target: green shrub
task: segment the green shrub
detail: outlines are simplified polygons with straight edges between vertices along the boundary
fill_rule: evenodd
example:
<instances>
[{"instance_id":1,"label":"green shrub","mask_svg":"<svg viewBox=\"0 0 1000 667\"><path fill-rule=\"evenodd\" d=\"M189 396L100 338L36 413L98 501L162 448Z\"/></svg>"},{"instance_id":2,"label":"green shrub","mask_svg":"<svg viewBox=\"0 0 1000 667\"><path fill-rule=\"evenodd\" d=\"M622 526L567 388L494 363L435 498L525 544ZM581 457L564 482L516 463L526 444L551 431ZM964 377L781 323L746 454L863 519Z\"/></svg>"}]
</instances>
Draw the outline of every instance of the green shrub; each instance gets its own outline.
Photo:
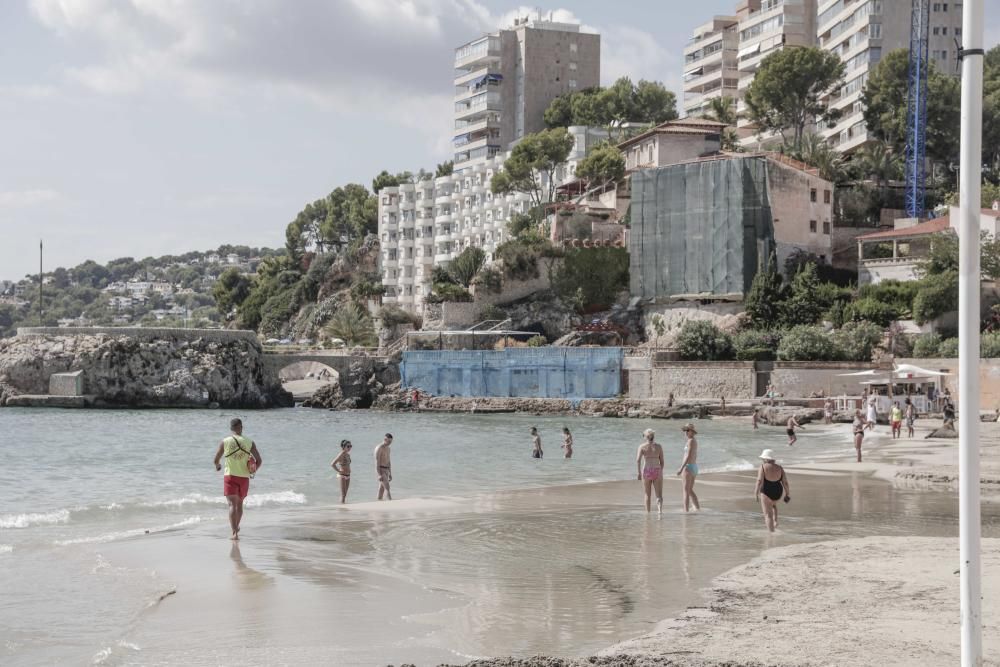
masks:
<instances>
[{"instance_id":1,"label":"green shrub","mask_svg":"<svg viewBox=\"0 0 1000 667\"><path fill-rule=\"evenodd\" d=\"M453 283L435 283L432 288L432 293L428 296L424 300L431 303L456 302L469 302L473 300L470 292L460 285Z\"/></svg>"},{"instance_id":2,"label":"green shrub","mask_svg":"<svg viewBox=\"0 0 1000 667\"><path fill-rule=\"evenodd\" d=\"M705 361L728 360L733 359L733 347L731 337L719 329L713 322L706 320L689 320L682 326L677 339L677 347L682 359Z\"/></svg>"},{"instance_id":3,"label":"green shrub","mask_svg":"<svg viewBox=\"0 0 1000 667\"><path fill-rule=\"evenodd\" d=\"M939 347L937 357L942 358L958 358L958 338L949 338L942 341Z\"/></svg>"},{"instance_id":4,"label":"green shrub","mask_svg":"<svg viewBox=\"0 0 1000 667\"><path fill-rule=\"evenodd\" d=\"M746 313L751 326L755 328L765 328L773 326L780 322L781 311L786 292L780 275L774 268L775 259L772 257L768 265L761 268L755 276L745 298L744 303Z\"/></svg>"},{"instance_id":5,"label":"green shrub","mask_svg":"<svg viewBox=\"0 0 1000 667\"><path fill-rule=\"evenodd\" d=\"M831 336L821 328L816 326L801 325L792 328L785 332L778 347L778 359L782 361L828 361L837 359L837 350Z\"/></svg>"},{"instance_id":6,"label":"green shrub","mask_svg":"<svg viewBox=\"0 0 1000 667\"><path fill-rule=\"evenodd\" d=\"M923 280L913 300L912 314L917 323L922 324L957 309L958 291L958 277L956 272L948 271Z\"/></svg>"},{"instance_id":7,"label":"green shrub","mask_svg":"<svg viewBox=\"0 0 1000 667\"><path fill-rule=\"evenodd\" d=\"M902 282L894 280L889 280L874 284L869 284L859 287L858 294L858 299L873 299L892 306L900 316L906 318L910 315L914 298L921 287L921 282L917 281Z\"/></svg>"},{"instance_id":8,"label":"green shrub","mask_svg":"<svg viewBox=\"0 0 1000 667\"><path fill-rule=\"evenodd\" d=\"M882 327L886 327L893 321L898 319L899 313L893 305L869 297L860 299L850 303L845 308L845 321L864 321L874 323Z\"/></svg>"},{"instance_id":9,"label":"green shrub","mask_svg":"<svg viewBox=\"0 0 1000 667\"><path fill-rule=\"evenodd\" d=\"M919 335L916 339L913 346L913 356L919 358L937 358L942 341L938 334L933 333Z\"/></svg>"},{"instance_id":10,"label":"green shrub","mask_svg":"<svg viewBox=\"0 0 1000 667\"><path fill-rule=\"evenodd\" d=\"M486 292L496 294L502 290L502 275L498 269L488 266L481 269L473 282L474 285L482 287Z\"/></svg>"},{"instance_id":11,"label":"green shrub","mask_svg":"<svg viewBox=\"0 0 1000 667\"><path fill-rule=\"evenodd\" d=\"M819 285L815 263L806 263L792 280L787 297L781 307L782 321L788 326L816 324L826 307L816 298Z\"/></svg>"},{"instance_id":12,"label":"green shrub","mask_svg":"<svg viewBox=\"0 0 1000 667\"><path fill-rule=\"evenodd\" d=\"M853 321L845 324L840 330L836 331L833 337L838 357L847 361L871 361L875 348L882 343L884 335L884 328L872 322L862 321Z\"/></svg>"},{"instance_id":13,"label":"green shrub","mask_svg":"<svg viewBox=\"0 0 1000 667\"><path fill-rule=\"evenodd\" d=\"M541 347L546 346L548 342L545 336L540 335L536 335L528 339L526 343L528 347Z\"/></svg>"},{"instance_id":14,"label":"green shrub","mask_svg":"<svg viewBox=\"0 0 1000 667\"><path fill-rule=\"evenodd\" d=\"M835 301L824 315L824 319L832 323L835 328L842 327L845 322L849 320L849 304L842 301Z\"/></svg>"},{"instance_id":15,"label":"green shrub","mask_svg":"<svg viewBox=\"0 0 1000 667\"><path fill-rule=\"evenodd\" d=\"M451 276L455 282L465 287L469 287L484 266L486 261L486 256L485 251L478 247L472 246L466 248L447 264L447 271Z\"/></svg>"},{"instance_id":16,"label":"green shrub","mask_svg":"<svg viewBox=\"0 0 1000 667\"><path fill-rule=\"evenodd\" d=\"M503 320L507 319L507 315L505 311L495 305L491 304L484 307L478 314L479 321L494 320Z\"/></svg>"},{"instance_id":17,"label":"green shrub","mask_svg":"<svg viewBox=\"0 0 1000 667\"><path fill-rule=\"evenodd\" d=\"M736 359L743 361L771 361L775 360L782 333L775 331L743 330L736 334L733 338L733 344Z\"/></svg>"},{"instance_id":18,"label":"green shrub","mask_svg":"<svg viewBox=\"0 0 1000 667\"><path fill-rule=\"evenodd\" d=\"M629 255L627 249L610 247L598 247L596 248L572 248L565 251L561 263L554 273L552 280L553 290L565 301L575 301L579 290L583 308L596 305L607 306L614 303L619 293L629 287Z\"/></svg>"},{"instance_id":19,"label":"green shrub","mask_svg":"<svg viewBox=\"0 0 1000 667\"><path fill-rule=\"evenodd\" d=\"M382 321L383 325L389 327L404 324L412 324L415 326L420 323L420 318L414 314L407 311L393 304L382 306L378 313L378 318Z\"/></svg>"},{"instance_id":20,"label":"green shrub","mask_svg":"<svg viewBox=\"0 0 1000 667\"><path fill-rule=\"evenodd\" d=\"M982 334L980 344L980 354L981 358L996 358L1000 357L1000 333L994 332Z\"/></svg>"}]
</instances>

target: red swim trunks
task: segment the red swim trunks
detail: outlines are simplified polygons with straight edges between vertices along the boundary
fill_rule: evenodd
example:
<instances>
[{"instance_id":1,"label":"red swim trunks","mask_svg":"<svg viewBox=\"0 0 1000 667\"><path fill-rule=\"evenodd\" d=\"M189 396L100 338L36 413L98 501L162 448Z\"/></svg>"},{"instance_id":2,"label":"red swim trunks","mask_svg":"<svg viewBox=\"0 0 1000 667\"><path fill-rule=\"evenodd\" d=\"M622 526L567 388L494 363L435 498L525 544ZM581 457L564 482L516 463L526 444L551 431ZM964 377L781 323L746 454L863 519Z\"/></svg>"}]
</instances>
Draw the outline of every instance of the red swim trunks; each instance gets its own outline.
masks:
<instances>
[{"instance_id":1,"label":"red swim trunks","mask_svg":"<svg viewBox=\"0 0 1000 667\"><path fill-rule=\"evenodd\" d=\"M224 496L237 495L244 500L248 495L250 479L245 477L225 475L224 478Z\"/></svg>"}]
</instances>

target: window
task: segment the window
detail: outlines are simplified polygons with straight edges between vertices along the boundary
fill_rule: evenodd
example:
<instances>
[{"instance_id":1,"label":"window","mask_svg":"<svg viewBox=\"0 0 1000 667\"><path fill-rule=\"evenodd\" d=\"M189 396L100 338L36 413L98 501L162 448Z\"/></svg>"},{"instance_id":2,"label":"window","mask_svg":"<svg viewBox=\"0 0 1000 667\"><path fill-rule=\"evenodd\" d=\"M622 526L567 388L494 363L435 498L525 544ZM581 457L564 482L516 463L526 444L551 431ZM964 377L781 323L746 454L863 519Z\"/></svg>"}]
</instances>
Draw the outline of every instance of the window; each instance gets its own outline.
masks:
<instances>
[{"instance_id":1,"label":"window","mask_svg":"<svg viewBox=\"0 0 1000 667\"><path fill-rule=\"evenodd\" d=\"M570 62L569 65L569 69L572 71L576 71L577 69L577 63L573 62Z\"/></svg>"},{"instance_id":2,"label":"window","mask_svg":"<svg viewBox=\"0 0 1000 667\"><path fill-rule=\"evenodd\" d=\"M569 88L573 89L577 88L577 80L573 79L569 79L568 82Z\"/></svg>"},{"instance_id":3,"label":"window","mask_svg":"<svg viewBox=\"0 0 1000 667\"><path fill-rule=\"evenodd\" d=\"M823 224L823 233L826 235L830 235L831 231L831 223L828 221L824 221Z\"/></svg>"},{"instance_id":4,"label":"window","mask_svg":"<svg viewBox=\"0 0 1000 667\"><path fill-rule=\"evenodd\" d=\"M871 23L869 26L869 37L873 39L880 39L882 36L882 27L881 23Z\"/></svg>"},{"instance_id":5,"label":"window","mask_svg":"<svg viewBox=\"0 0 1000 667\"><path fill-rule=\"evenodd\" d=\"M831 203L831 191L829 190L824 190L824 203L828 204Z\"/></svg>"},{"instance_id":6,"label":"window","mask_svg":"<svg viewBox=\"0 0 1000 667\"><path fill-rule=\"evenodd\" d=\"M817 221L815 220L810 220L809 223L810 233L816 233L817 231Z\"/></svg>"},{"instance_id":7,"label":"window","mask_svg":"<svg viewBox=\"0 0 1000 667\"><path fill-rule=\"evenodd\" d=\"M576 53L578 49L578 46L576 42L572 42L569 46L571 54L572 53Z\"/></svg>"},{"instance_id":8,"label":"window","mask_svg":"<svg viewBox=\"0 0 1000 667\"><path fill-rule=\"evenodd\" d=\"M810 201L812 202L816 202L817 200L817 190L814 188L810 190Z\"/></svg>"},{"instance_id":9,"label":"window","mask_svg":"<svg viewBox=\"0 0 1000 667\"><path fill-rule=\"evenodd\" d=\"M941 34L940 32L940 28L936 26L933 29L933 35L935 35L936 36Z\"/></svg>"},{"instance_id":10,"label":"window","mask_svg":"<svg viewBox=\"0 0 1000 667\"><path fill-rule=\"evenodd\" d=\"M941 7L940 3L934 3L933 6L933 11L938 12L939 12Z\"/></svg>"}]
</instances>

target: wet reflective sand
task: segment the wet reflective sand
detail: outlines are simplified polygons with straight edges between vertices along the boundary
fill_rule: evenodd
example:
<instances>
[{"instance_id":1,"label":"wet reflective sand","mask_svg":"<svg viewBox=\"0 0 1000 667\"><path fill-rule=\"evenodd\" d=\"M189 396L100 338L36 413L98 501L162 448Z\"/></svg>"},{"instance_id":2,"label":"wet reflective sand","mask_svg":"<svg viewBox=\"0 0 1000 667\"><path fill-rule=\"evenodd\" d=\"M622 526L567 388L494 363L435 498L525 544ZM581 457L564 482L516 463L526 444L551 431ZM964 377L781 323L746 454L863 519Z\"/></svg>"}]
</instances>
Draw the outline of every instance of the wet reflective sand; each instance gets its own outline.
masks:
<instances>
[{"instance_id":1,"label":"wet reflective sand","mask_svg":"<svg viewBox=\"0 0 1000 667\"><path fill-rule=\"evenodd\" d=\"M588 655L613 643L653 630L657 623L702 600L699 591L717 575L758 555L764 548L802 542L872 535L957 535L956 498L951 492L901 489L859 474L794 474L791 478L793 502L782 508L780 532L768 535L753 496L753 473L721 473L700 479L697 489L706 510L688 516L679 511L680 483L668 479L663 517L643 512L639 482L617 482L489 494L469 499L356 504L344 509L299 508L250 517L243 540L236 548L224 536L222 517L180 537L168 535L108 545L107 557L133 567L140 561L176 585L177 593L144 612L128 635L112 642L111 664L398 664L404 661L424 664L503 654ZM984 504L984 535L1000 536L1000 508Z\"/></svg>"}]
</instances>

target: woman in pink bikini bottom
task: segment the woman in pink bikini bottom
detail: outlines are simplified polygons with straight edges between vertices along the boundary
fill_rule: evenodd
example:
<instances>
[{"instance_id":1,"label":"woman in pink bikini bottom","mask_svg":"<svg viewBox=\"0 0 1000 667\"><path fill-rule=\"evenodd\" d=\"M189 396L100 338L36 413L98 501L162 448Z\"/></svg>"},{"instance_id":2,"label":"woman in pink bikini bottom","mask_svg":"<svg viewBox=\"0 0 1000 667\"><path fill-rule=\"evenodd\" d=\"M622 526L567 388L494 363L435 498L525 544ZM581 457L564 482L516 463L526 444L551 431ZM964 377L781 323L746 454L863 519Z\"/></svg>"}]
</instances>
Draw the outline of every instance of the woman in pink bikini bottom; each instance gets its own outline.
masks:
<instances>
[{"instance_id":1,"label":"woman in pink bikini bottom","mask_svg":"<svg viewBox=\"0 0 1000 667\"><path fill-rule=\"evenodd\" d=\"M662 470L664 465L663 447L654 441L655 432L648 428L643 434L644 440L638 449L636 461L637 467L637 478L643 482L646 512L650 512L651 492L655 490L658 512L662 512L662 489L663 483Z\"/></svg>"}]
</instances>

